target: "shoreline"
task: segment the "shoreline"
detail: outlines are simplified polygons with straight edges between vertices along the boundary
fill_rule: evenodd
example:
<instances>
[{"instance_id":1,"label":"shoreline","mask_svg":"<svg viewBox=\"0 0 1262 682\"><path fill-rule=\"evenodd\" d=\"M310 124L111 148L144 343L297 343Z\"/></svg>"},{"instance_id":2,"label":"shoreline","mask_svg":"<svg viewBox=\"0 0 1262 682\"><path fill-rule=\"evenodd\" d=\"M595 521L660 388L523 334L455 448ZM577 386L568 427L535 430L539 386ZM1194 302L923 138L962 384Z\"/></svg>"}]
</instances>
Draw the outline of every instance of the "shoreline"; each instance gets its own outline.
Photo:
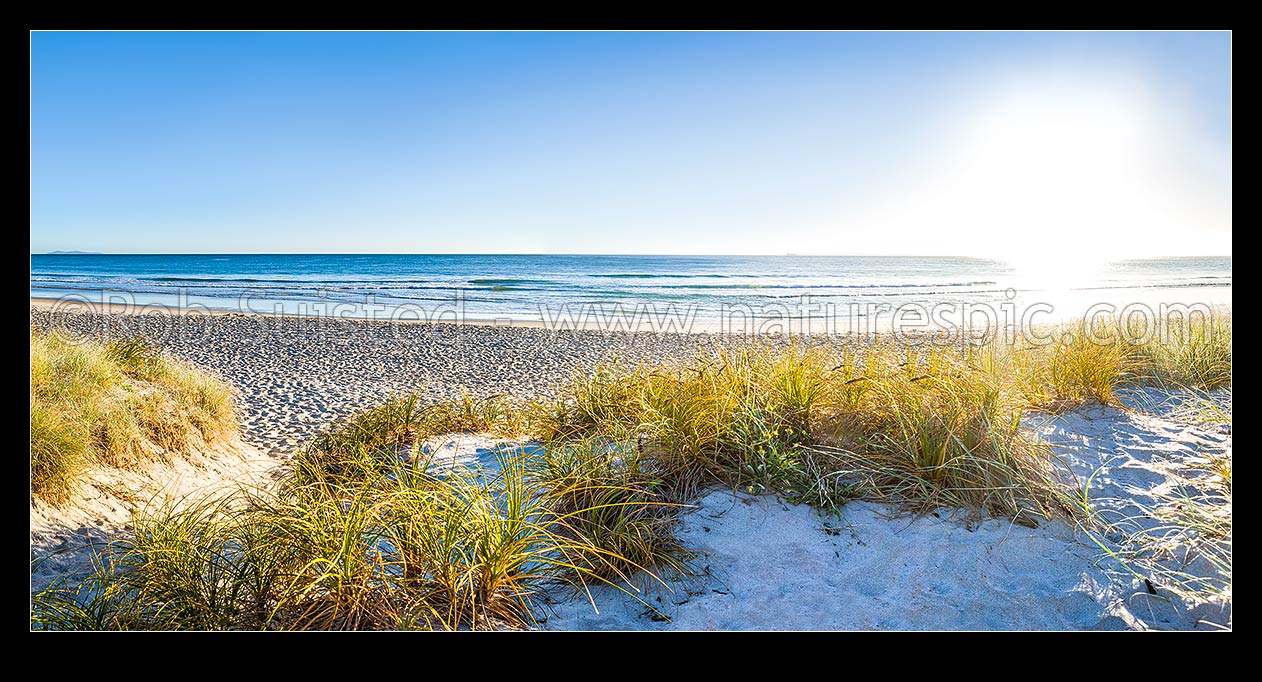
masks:
<instances>
[{"instance_id":1,"label":"shoreline","mask_svg":"<svg viewBox=\"0 0 1262 682\"><path fill-rule=\"evenodd\" d=\"M736 336L762 335L770 332L733 331L721 321L693 321L684 329L677 329L672 326L664 329L641 329L645 324L638 324L629 329L611 329L609 325L588 321L551 324L542 320L516 320L507 318L485 319L447 319L425 320L406 317L367 317L348 315L329 315L263 312L204 307L174 307L162 304L139 304L105 303L66 298L42 297L31 295L30 307L48 311L102 313L117 315L145 315L154 313L185 317L204 316L218 316L254 318L273 318L343 322L363 322L386 325L391 324L447 326L485 328L507 328L536 329L551 331L586 331L610 333L659 335L660 334L712 334ZM794 331L794 318L789 318L790 335L819 336L853 334L857 332Z\"/></svg>"},{"instance_id":2,"label":"shoreline","mask_svg":"<svg viewBox=\"0 0 1262 682\"><path fill-rule=\"evenodd\" d=\"M191 316L199 315L336 320L387 323L475 326L482 327L504 327L547 328L544 322L521 320L439 320L433 321L407 318L389 319L333 315L312 315L234 310L225 308L195 307L174 307L162 304L140 304L104 303L63 298L45 297L31 295L30 306L51 311L105 313L120 315L139 315L157 312L170 315Z\"/></svg>"},{"instance_id":3,"label":"shoreline","mask_svg":"<svg viewBox=\"0 0 1262 682\"><path fill-rule=\"evenodd\" d=\"M1030 304L1018 314L1005 303L996 307L988 303L952 303L963 312L958 320L939 316L939 308L913 304L905 308L880 311L870 317L845 318L845 324L839 324L836 318L787 314L778 317L707 320L668 318L656 313L617 311L595 315L590 311L579 316L552 320L493 319L438 316L429 320L399 315L367 316L340 314L244 311L196 304L185 306L90 301L81 296L56 298L31 295L30 308L52 313L78 313L179 318L230 318L254 320L295 320L308 327L337 323L406 327L539 330L551 333L596 333L607 335L656 336L700 336L726 338L872 339L890 336L907 340L947 336L954 339L962 328L970 338L990 333L990 329L1015 329L1023 333L1083 319L1084 315L1038 308L1043 304ZM1231 303L1205 301L1146 303L1138 301L1120 305L1103 301L1086 310L1091 315L1140 315L1147 320L1160 320L1169 314L1182 315L1230 313ZM989 311L993 316L982 316L983 325L974 325L978 311Z\"/></svg>"}]
</instances>

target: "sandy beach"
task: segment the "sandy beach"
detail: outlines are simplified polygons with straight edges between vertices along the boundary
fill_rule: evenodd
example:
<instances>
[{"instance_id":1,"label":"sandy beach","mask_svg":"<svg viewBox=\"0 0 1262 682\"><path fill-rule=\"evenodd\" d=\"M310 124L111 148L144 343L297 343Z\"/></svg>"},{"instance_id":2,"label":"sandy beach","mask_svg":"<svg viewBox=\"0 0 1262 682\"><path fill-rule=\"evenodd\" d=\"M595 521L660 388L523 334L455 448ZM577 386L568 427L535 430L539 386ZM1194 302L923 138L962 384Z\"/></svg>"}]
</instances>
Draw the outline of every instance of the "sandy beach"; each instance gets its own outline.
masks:
<instances>
[{"instance_id":1,"label":"sandy beach","mask_svg":"<svg viewBox=\"0 0 1262 682\"><path fill-rule=\"evenodd\" d=\"M373 320L403 325L438 326L481 329L490 328L518 328L544 330L678 334L706 334L745 333L739 316L729 323L704 319L688 319L684 324L655 324L652 315L637 316L633 310L624 314L614 314L603 317L582 315L550 322L540 319L486 318L446 316L439 315L431 322L409 313L379 314L374 317L359 316L349 312L337 314L323 313L316 314L328 320L362 322ZM126 315L172 315L173 307L160 304L105 302L74 294L64 297L32 296L30 300L31 307L52 312L103 312ZM205 317L291 318L299 316L291 313L250 310L246 312L232 309L229 301L220 301L226 307L188 306L181 314ZM800 319L785 322L765 321L760 324L798 333L803 328ZM750 322L749 330L756 329L759 322ZM816 324L817 334L821 326Z\"/></svg>"},{"instance_id":2,"label":"sandy beach","mask_svg":"<svg viewBox=\"0 0 1262 682\"><path fill-rule=\"evenodd\" d=\"M54 311L32 299L30 322L41 328L56 328L79 335L118 338L139 336L222 376L239 389L244 440L267 452L286 452L333 419L344 417L390 394L415 389L433 399L458 394L462 388L476 394L532 395L570 378L574 371L614 357L630 364L673 356L687 356L722 339L702 332L698 335L545 330L539 327L401 323L237 314L170 314L167 308L153 307L137 314Z\"/></svg>"},{"instance_id":3,"label":"sandy beach","mask_svg":"<svg viewBox=\"0 0 1262 682\"><path fill-rule=\"evenodd\" d=\"M31 325L43 329L56 329L87 337L124 339L139 336L220 375L238 389L244 441L274 454L285 453L334 418L345 417L390 394L415 389L431 399L454 396L464 389L479 395L532 396L571 378L574 372L614 358L630 365L689 355L740 339L707 333L688 334L610 333L591 330L552 331L541 327L417 323L239 314L173 314L169 309L154 306L127 314L79 306L55 310L47 301L31 299Z\"/></svg>"},{"instance_id":4,"label":"sandy beach","mask_svg":"<svg viewBox=\"0 0 1262 682\"><path fill-rule=\"evenodd\" d=\"M700 576L667 587L648 585L644 596L658 612L613 589L594 589L590 604L584 596L552 604L538 617L544 629L1202 629L1230 623L1230 605L1190 604L1149 590L1080 531L1060 520L1029 528L993 518L979 523L947 508L913 518L884 505L854 502L836 518L775 498L715 490L681 515L678 537L700 552ZM474 393L529 396L565 380L574 370L616 356L632 363L684 356L725 341L709 335L639 335L451 325L392 325L373 322L228 315L192 318L57 312L32 304L31 326L120 339L138 335L225 378L238 390L243 442L192 464L153 467L141 473L99 472L77 511L65 512L32 503L32 546L35 554L61 549L33 575L33 589L67 570L82 570L92 544L126 529L129 500L145 494L180 495L233 480L259 479L328 422L358 411L391 393L414 387L433 399L467 388ZM1027 425L1055 445L1058 455L1083 482L1091 477L1094 504L1119 514L1181 483L1186 463L1210 455L1231 454L1230 424L1205 424L1180 413L1178 396L1145 389L1127 394L1128 409L1094 406L1056 416L1032 415ZM429 443L439 462L494 469L493 447L532 447L476 434L454 434Z\"/></svg>"}]
</instances>

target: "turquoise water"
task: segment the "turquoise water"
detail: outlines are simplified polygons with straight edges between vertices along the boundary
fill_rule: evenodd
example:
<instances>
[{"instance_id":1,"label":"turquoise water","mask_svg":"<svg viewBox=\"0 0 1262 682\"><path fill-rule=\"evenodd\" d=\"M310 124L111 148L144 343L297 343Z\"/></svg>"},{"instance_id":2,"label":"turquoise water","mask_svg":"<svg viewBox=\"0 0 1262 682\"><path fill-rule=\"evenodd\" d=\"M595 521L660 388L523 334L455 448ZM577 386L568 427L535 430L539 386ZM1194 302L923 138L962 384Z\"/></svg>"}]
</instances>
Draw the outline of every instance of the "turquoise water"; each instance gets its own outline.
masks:
<instances>
[{"instance_id":1,"label":"turquoise water","mask_svg":"<svg viewBox=\"0 0 1262 682\"><path fill-rule=\"evenodd\" d=\"M871 306L956 304L1047 303L1067 317L1097 302L1199 302L1231 304L1231 258L1182 258L1122 261L1079 270L1072 275L1032 275L1001 261L964 258L870 257L570 256L536 255L241 255L31 255L31 296L49 298L71 295L89 300L205 306L209 308L367 317L404 317L457 316L473 320L547 321L551 317L593 310L672 311L699 321L720 319L739 309L755 317L773 317L809 306L808 315L861 316Z\"/></svg>"}]
</instances>

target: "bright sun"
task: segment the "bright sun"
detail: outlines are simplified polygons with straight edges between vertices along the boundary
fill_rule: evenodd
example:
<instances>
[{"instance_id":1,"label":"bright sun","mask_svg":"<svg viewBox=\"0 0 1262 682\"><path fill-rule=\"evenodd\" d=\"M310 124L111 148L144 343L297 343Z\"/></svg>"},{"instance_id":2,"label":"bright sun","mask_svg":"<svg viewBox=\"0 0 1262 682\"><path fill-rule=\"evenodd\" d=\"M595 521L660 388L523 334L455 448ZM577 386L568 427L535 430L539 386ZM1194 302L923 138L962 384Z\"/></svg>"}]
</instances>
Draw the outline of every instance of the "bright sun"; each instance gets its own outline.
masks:
<instances>
[{"instance_id":1,"label":"bright sun","mask_svg":"<svg viewBox=\"0 0 1262 682\"><path fill-rule=\"evenodd\" d=\"M1028 80L995 89L955 115L955 123L942 131L935 149L923 150L923 168L910 172L918 181L905 181L860 219L872 234L907 234L909 246L923 253L974 255L1000 258L1031 274L1058 272L1065 276L1094 269L1107 260L1185 253L1224 252L1230 250L1230 194L1213 185L1215 171L1186 139L1145 89L1125 81L1085 82L1053 79ZM1208 239L1219 240L1207 250Z\"/></svg>"},{"instance_id":2,"label":"bright sun","mask_svg":"<svg viewBox=\"0 0 1262 682\"><path fill-rule=\"evenodd\" d=\"M1145 170L1142 142L1145 124L1142 113L1122 97L1108 96L1072 101L1023 93L1000 102L982 114L968 137L957 175L948 183L950 195L958 201L956 215L972 214L998 255L1029 267L1054 259L1063 268L1084 261L1097 263L1125 252L1129 237L1152 219L1153 197L1148 196L1141 180Z\"/></svg>"}]
</instances>

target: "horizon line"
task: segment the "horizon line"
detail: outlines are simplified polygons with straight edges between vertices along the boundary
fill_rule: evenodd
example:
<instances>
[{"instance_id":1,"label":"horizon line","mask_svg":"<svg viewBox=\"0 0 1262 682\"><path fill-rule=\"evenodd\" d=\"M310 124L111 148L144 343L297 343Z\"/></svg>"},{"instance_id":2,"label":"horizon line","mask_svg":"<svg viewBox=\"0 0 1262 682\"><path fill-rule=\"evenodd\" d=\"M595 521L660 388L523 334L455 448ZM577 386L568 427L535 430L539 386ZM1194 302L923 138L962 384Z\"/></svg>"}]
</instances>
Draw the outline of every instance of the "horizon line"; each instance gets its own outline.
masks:
<instances>
[{"instance_id":1,"label":"horizon line","mask_svg":"<svg viewBox=\"0 0 1262 682\"><path fill-rule=\"evenodd\" d=\"M950 254L878 253L727 253L602 253L596 252L576 253L520 252L375 252L310 251L306 252L234 251L182 252L109 252L66 250L40 251L29 255L135 256L233 256L250 255L273 256L505 256L602 257L706 257L713 258L736 257L870 258L966 258L984 260L1007 260L997 256ZM1135 260L1169 258L1189 258L1232 257L1232 253L1183 253L1122 258L1116 260Z\"/></svg>"}]
</instances>

